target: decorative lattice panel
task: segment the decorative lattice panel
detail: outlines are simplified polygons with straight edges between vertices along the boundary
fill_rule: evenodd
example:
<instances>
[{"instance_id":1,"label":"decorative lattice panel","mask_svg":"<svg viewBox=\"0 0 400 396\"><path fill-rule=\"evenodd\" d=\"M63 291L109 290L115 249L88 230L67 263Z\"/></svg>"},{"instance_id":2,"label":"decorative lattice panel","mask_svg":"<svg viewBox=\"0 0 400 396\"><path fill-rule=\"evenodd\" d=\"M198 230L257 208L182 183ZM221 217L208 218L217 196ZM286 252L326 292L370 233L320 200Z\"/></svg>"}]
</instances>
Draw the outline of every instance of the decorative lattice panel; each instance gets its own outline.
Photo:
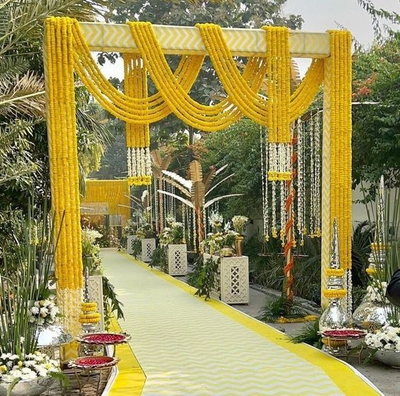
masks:
<instances>
[{"instance_id":1,"label":"decorative lattice panel","mask_svg":"<svg viewBox=\"0 0 400 396\"><path fill-rule=\"evenodd\" d=\"M142 239L142 253L141 257L142 261L146 262L150 262L151 260L151 258L156 247L156 240L153 238L149 239Z\"/></svg>"},{"instance_id":2,"label":"decorative lattice panel","mask_svg":"<svg viewBox=\"0 0 400 396\"><path fill-rule=\"evenodd\" d=\"M185 276L187 273L187 244L169 244L168 247L168 271L170 275L181 276Z\"/></svg>"},{"instance_id":3,"label":"decorative lattice panel","mask_svg":"<svg viewBox=\"0 0 400 396\"><path fill-rule=\"evenodd\" d=\"M103 280L101 275L89 276L89 293L90 301L97 302L98 311L101 315L101 319L97 326L97 331L104 331L104 316L103 293Z\"/></svg>"},{"instance_id":4,"label":"decorative lattice panel","mask_svg":"<svg viewBox=\"0 0 400 396\"><path fill-rule=\"evenodd\" d=\"M248 257L244 256L238 257L227 257L221 258L220 271L221 300L229 304L244 304L249 303L249 266Z\"/></svg>"},{"instance_id":5,"label":"decorative lattice panel","mask_svg":"<svg viewBox=\"0 0 400 396\"><path fill-rule=\"evenodd\" d=\"M128 236L127 237L127 253L129 254L133 254L133 246L136 239L137 239L136 235L130 235Z\"/></svg>"}]
</instances>

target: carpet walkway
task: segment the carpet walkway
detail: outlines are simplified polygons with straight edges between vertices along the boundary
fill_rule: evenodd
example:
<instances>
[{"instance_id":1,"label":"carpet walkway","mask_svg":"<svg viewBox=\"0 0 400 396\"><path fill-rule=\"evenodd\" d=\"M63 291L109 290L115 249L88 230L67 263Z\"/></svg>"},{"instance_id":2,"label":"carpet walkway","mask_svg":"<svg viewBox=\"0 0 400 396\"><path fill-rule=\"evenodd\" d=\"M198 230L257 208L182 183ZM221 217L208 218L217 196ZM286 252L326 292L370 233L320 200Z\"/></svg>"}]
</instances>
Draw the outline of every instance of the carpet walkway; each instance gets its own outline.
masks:
<instances>
[{"instance_id":1,"label":"carpet walkway","mask_svg":"<svg viewBox=\"0 0 400 396\"><path fill-rule=\"evenodd\" d=\"M193 295L194 289L158 271L149 269L146 265L114 250L104 249L102 255L105 274L110 280L124 305L125 321L120 321L121 328L132 335L130 345L147 378L140 394L144 396L222 396L303 395L307 396L338 395L380 395L379 391L357 372L342 362L306 345L295 345L289 342L284 334L218 301L205 301Z\"/></svg>"}]
</instances>

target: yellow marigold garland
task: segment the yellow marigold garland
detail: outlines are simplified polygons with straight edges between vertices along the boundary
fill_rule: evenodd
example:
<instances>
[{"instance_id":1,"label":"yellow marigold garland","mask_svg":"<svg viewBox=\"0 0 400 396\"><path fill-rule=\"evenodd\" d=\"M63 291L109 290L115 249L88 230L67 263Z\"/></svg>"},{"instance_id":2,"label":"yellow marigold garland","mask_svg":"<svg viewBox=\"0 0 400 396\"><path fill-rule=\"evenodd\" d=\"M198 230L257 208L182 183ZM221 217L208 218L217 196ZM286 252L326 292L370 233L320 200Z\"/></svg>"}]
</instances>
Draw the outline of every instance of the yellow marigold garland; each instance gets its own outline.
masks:
<instances>
[{"instance_id":1,"label":"yellow marigold garland","mask_svg":"<svg viewBox=\"0 0 400 396\"><path fill-rule=\"evenodd\" d=\"M340 258L343 268L347 269L351 269L351 234L352 230L351 219L351 206L352 202L351 175L351 34L347 31L331 31L331 49L332 67L331 90L331 142L330 154L331 164L330 168L331 186L330 190L331 192L330 200L331 204L331 222L335 217L338 222L339 236Z\"/></svg>"},{"instance_id":2,"label":"yellow marigold garland","mask_svg":"<svg viewBox=\"0 0 400 396\"><path fill-rule=\"evenodd\" d=\"M150 142L150 135L149 124L126 123L126 137L127 151L128 173L128 183L131 185L147 185L151 184L151 171ZM147 98L147 73L140 55L129 53L124 53L124 84L125 94L130 97L141 99Z\"/></svg>"},{"instance_id":3,"label":"yellow marigold garland","mask_svg":"<svg viewBox=\"0 0 400 396\"><path fill-rule=\"evenodd\" d=\"M291 143L291 136L289 118L290 88L291 59L289 49L289 30L285 27L279 27L267 26L262 28L266 31L267 40L268 78L267 88L268 100L267 114L268 120L268 139L269 143Z\"/></svg>"},{"instance_id":4,"label":"yellow marigold garland","mask_svg":"<svg viewBox=\"0 0 400 396\"><path fill-rule=\"evenodd\" d=\"M73 334L77 333L76 321L79 311L79 300L75 300L75 296L80 296L83 282L82 273L79 188L75 109L75 100L73 70L73 57L74 51L72 39L72 21L68 19L48 18L46 22L46 37L45 41L46 53L45 60L48 132L50 165L50 174L52 201L52 209L55 214L55 230L60 229L59 241L55 256L55 268L57 280L57 295L67 329Z\"/></svg>"},{"instance_id":5,"label":"yellow marigold garland","mask_svg":"<svg viewBox=\"0 0 400 396\"><path fill-rule=\"evenodd\" d=\"M74 41L74 65L81 79L102 106L112 114L126 122L134 122L138 124L147 124L156 122L167 116L173 110L178 117L188 121L181 113L181 103L174 109L164 101L161 91L150 97L142 100L130 97L121 93L105 79L92 57L76 20L65 18L71 22ZM198 129L213 131L224 129L242 117L242 112L229 97L215 105L209 106L200 105L195 102L196 106L187 109L192 112L189 124ZM316 93L323 77L323 60L315 60L301 85L292 96L289 113L290 120L294 120L306 110ZM196 55L183 57L179 66L173 75L168 73L169 86L162 85L166 95L169 95L182 87L184 97L183 106L189 97L187 93L196 79L204 57ZM266 72L266 58L250 58L248 64L242 76L243 80L248 83L253 95L258 91ZM152 31L151 24L134 23L142 33ZM154 47L150 46L149 51L159 46L154 34L153 41ZM265 100L257 111L265 110L267 105ZM243 96L243 92L237 92L236 97ZM174 89L170 89L172 85Z\"/></svg>"},{"instance_id":6,"label":"yellow marigold garland","mask_svg":"<svg viewBox=\"0 0 400 396\"><path fill-rule=\"evenodd\" d=\"M339 269L332 269L330 268L326 270L326 275L329 276L335 276L339 277L344 276L345 272L345 270L341 268Z\"/></svg>"},{"instance_id":7,"label":"yellow marigold garland","mask_svg":"<svg viewBox=\"0 0 400 396\"><path fill-rule=\"evenodd\" d=\"M347 290L343 289L323 289L323 295L327 298L331 299L334 298L342 298L346 296L347 292Z\"/></svg>"}]
</instances>

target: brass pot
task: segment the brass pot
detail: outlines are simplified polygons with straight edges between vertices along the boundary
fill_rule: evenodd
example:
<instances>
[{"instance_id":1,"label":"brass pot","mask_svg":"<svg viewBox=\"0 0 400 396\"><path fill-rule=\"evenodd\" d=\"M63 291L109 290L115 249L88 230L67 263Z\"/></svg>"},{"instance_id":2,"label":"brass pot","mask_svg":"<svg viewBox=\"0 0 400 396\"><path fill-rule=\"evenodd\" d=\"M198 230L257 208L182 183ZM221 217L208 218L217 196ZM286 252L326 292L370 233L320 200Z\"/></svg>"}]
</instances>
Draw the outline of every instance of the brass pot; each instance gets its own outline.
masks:
<instances>
[{"instance_id":1,"label":"brass pot","mask_svg":"<svg viewBox=\"0 0 400 396\"><path fill-rule=\"evenodd\" d=\"M242 256L243 254L244 237L241 235L237 235L235 241L235 247L236 255L238 256Z\"/></svg>"}]
</instances>

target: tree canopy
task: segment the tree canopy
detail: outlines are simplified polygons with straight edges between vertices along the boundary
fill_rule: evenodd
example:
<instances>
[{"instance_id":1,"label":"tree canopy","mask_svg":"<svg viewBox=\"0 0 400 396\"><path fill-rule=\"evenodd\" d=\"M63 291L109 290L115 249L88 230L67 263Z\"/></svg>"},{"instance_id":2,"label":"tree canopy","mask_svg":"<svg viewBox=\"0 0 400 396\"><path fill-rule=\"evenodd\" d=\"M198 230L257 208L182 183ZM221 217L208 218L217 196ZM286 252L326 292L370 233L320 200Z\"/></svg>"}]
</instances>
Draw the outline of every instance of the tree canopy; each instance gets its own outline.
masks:
<instances>
[{"instance_id":1,"label":"tree canopy","mask_svg":"<svg viewBox=\"0 0 400 396\"><path fill-rule=\"evenodd\" d=\"M388 184L400 186L400 33L393 33L383 44L375 44L370 50L360 50L354 54L353 71L354 75L353 82L353 179L356 185L362 180L376 182L383 173Z\"/></svg>"}]
</instances>

